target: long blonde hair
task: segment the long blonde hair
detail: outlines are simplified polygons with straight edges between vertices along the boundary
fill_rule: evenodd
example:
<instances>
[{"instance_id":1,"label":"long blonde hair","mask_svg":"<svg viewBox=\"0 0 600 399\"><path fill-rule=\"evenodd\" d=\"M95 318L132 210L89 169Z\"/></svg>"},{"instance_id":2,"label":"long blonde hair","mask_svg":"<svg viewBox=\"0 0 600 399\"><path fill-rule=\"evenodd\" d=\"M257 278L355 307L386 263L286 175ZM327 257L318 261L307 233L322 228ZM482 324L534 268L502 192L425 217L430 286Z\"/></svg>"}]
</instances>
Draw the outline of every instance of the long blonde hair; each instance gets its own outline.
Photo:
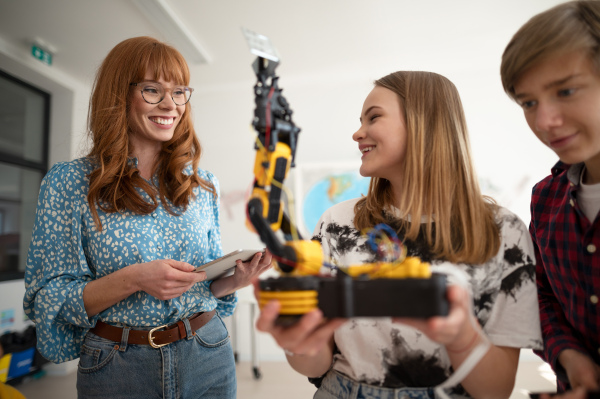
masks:
<instances>
[{"instance_id":1,"label":"long blonde hair","mask_svg":"<svg viewBox=\"0 0 600 399\"><path fill-rule=\"evenodd\" d=\"M161 78L185 85L189 84L189 70L184 58L177 50L150 37L136 37L122 41L110 51L98 71L94 85L88 113L88 129L93 145L88 157L92 158L98 167L89 175L90 183L88 200L98 231L102 227L95 205L106 212L118 212L127 209L138 214L149 214L158 207L157 193L166 210L173 215L177 214L168 203L167 198L176 207L186 208L193 195L193 188L200 186L216 195L215 189L211 182L201 179L197 172L201 148L193 127L190 102L186 103L186 108L171 140L164 143L158 158L158 188L153 187L141 177L136 167L130 162L129 127L128 118L130 83L143 81L148 70L156 81ZM147 202L135 188L140 188L149 195L151 202ZM189 175L183 172L187 165L192 165L193 173Z\"/></svg>"},{"instance_id":2,"label":"long blonde hair","mask_svg":"<svg viewBox=\"0 0 600 399\"><path fill-rule=\"evenodd\" d=\"M574 51L585 51L593 62L597 70L600 70L600 1L571 1L556 6L534 16L519 29L514 35L503 53L500 71L503 87L507 94L516 101L514 86L525 71L544 59L559 54Z\"/></svg>"},{"instance_id":3,"label":"long blonde hair","mask_svg":"<svg viewBox=\"0 0 600 399\"><path fill-rule=\"evenodd\" d=\"M415 240L421 231L421 217L433 215L434 220L429 219L424 228L424 237L435 256L454 262L473 264L484 263L498 252L500 245L499 229L495 221L496 205L481 193L472 163L465 117L459 95L455 87L448 79L436 73L400 70L375 81L375 85L389 89L398 95L407 130L407 145L403 170L398 170L404 185L399 198L394 198L389 180L372 177L367 196L358 201L355 207L355 226L359 229L372 227L379 223L389 223L385 210L397 204L403 216L397 220L407 239Z\"/></svg>"}]
</instances>

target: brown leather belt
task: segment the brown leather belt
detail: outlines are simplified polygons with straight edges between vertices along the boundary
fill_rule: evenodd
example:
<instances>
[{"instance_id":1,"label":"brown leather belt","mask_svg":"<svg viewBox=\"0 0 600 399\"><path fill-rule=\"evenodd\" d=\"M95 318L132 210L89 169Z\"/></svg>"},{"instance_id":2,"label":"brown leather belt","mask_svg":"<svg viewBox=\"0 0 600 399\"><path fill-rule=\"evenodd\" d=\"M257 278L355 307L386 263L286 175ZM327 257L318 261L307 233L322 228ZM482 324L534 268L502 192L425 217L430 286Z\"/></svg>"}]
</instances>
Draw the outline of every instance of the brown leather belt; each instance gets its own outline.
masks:
<instances>
[{"instance_id":1,"label":"brown leather belt","mask_svg":"<svg viewBox=\"0 0 600 399\"><path fill-rule=\"evenodd\" d=\"M129 329L127 344L150 345L155 348L159 348L168 344L187 337L185 326L182 320L170 325L164 325L156 327L150 330L137 330ZM103 338L119 343L121 342L124 328L117 327L98 321L95 327L89 331ZM208 312L203 312L197 313L188 318L193 334L195 336L195 331L205 325L216 314L214 309Z\"/></svg>"}]
</instances>

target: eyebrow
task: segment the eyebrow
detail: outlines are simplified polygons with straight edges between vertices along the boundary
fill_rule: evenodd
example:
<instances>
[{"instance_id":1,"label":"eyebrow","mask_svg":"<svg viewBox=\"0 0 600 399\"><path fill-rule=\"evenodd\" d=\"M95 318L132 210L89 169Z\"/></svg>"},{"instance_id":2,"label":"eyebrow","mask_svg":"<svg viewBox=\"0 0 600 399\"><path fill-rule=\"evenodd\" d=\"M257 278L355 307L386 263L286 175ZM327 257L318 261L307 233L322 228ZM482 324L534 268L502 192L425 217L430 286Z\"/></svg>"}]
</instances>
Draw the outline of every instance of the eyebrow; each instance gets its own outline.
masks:
<instances>
[{"instance_id":1,"label":"eyebrow","mask_svg":"<svg viewBox=\"0 0 600 399\"><path fill-rule=\"evenodd\" d=\"M544 91L557 86L560 86L566 83L570 80L580 76L583 74L573 74L568 76L551 82L544 85L543 87ZM515 98L520 99L529 95L528 93L521 93L515 95Z\"/></svg>"},{"instance_id":2,"label":"eyebrow","mask_svg":"<svg viewBox=\"0 0 600 399\"><path fill-rule=\"evenodd\" d=\"M377 105L374 105L370 107L363 113L363 116L365 116L368 114L369 114L370 111L375 108L383 108ZM362 122L362 115L360 118L359 116L359 121Z\"/></svg>"}]
</instances>

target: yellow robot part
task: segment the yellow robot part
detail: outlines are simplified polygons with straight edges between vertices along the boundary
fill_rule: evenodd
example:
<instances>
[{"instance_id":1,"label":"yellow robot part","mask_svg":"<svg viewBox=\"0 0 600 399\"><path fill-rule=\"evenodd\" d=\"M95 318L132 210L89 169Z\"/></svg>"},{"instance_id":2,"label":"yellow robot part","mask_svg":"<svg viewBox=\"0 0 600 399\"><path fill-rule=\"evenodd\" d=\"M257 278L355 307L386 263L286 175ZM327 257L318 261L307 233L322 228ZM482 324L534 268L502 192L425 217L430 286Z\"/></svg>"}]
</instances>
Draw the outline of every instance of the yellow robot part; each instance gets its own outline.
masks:
<instances>
[{"instance_id":1,"label":"yellow robot part","mask_svg":"<svg viewBox=\"0 0 600 399\"><path fill-rule=\"evenodd\" d=\"M296 255L296 264L293 271L287 275L290 276L297 276L318 275L323 264L323 255L321 245L318 241L312 240L300 240L296 241L289 241L285 243L285 247L291 247L294 251Z\"/></svg>"},{"instance_id":2,"label":"yellow robot part","mask_svg":"<svg viewBox=\"0 0 600 399\"><path fill-rule=\"evenodd\" d=\"M373 263L351 266L344 270L349 276L356 277L362 275L366 275L372 278L430 278L431 276L430 264L426 262L422 262L418 257L406 257L404 261L399 263L391 263L385 262L377 263Z\"/></svg>"},{"instance_id":3,"label":"yellow robot part","mask_svg":"<svg viewBox=\"0 0 600 399\"><path fill-rule=\"evenodd\" d=\"M297 315L304 314L317 308L318 302L318 295L317 291L311 290L305 290L301 291L260 291L258 300L259 308L262 310L264 306L272 300L277 300L281 305L280 314L285 315Z\"/></svg>"},{"instance_id":4,"label":"yellow robot part","mask_svg":"<svg viewBox=\"0 0 600 399\"><path fill-rule=\"evenodd\" d=\"M264 219L267 219L268 214L270 207L268 195L264 189L260 187L254 187L252 192L251 199L259 199L262 205L262 215ZM270 224L271 230L275 231L279 230L281 225L283 214L284 205L280 203L278 216L278 220ZM246 219L246 227L252 232L256 233L256 231L249 219Z\"/></svg>"},{"instance_id":5,"label":"yellow robot part","mask_svg":"<svg viewBox=\"0 0 600 399\"><path fill-rule=\"evenodd\" d=\"M286 144L278 141L273 152L269 152L264 148L257 150L255 159L254 172L258 185L265 187L270 186L276 171L276 161L281 158L285 159L287 162L286 168L284 176L287 176L290 168L291 148Z\"/></svg>"}]
</instances>

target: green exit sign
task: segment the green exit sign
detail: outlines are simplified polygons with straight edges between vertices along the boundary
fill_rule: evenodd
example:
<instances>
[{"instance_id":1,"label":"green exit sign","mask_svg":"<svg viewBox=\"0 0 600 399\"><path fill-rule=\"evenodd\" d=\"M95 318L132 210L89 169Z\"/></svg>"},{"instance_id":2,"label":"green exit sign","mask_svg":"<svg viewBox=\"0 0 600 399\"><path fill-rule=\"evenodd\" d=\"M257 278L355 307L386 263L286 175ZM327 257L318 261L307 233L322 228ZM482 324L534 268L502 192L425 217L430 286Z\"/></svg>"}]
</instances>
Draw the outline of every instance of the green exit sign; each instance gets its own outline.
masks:
<instances>
[{"instance_id":1,"label":"green exit sign","mask_svg":"<svg viewBox=\"0 0 600 399\"><path fill-rule=\"evenodd\" d=\"M39 60L48 65L52 65L52 54L49 52L39 47L34 44L33 46L32 44L32 55Z\"/></svg>"}]
</instances>

